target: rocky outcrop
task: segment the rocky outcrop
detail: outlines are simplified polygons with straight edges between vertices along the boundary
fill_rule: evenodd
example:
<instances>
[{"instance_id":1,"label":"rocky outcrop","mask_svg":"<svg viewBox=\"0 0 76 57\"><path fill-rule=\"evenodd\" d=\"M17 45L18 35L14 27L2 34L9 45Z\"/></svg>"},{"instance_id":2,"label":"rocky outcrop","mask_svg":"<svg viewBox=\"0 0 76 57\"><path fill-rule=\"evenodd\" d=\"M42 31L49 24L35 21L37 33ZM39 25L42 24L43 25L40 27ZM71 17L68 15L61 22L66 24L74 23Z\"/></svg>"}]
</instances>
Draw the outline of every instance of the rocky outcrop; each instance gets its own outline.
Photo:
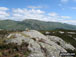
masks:
<instances>
[{"instance_id":1,"label":"rocky outcrop","mask_svg":"<svg viewBox=\"0 0 76 57\"><path fill-rule=\"evenodd\" d=\"M48 38L52 41L56 43L65 49L68 49L75 50L74 46L73 46L69 43L66 42L60 38L55 36L47 36L47 38Z\"/></svg>"},{"instance_id":2,"label":"rocky outcrop","mask_svg":"<svg viewBox=\"0 0 76 57\"><path fill-rule=\"evenodd\" d=\"M35 30L30 30L28 31L23 31L22 33L26 34L24 35L28 35L32 38L33 38L37 39L35 40L46 39L46 36L45 36L39 32Z\"/></svg>"},{"instance_id":3,"label":"rocky outcrop","mask_svg":"<svg viewBox=\"0 0 76 57\"><path fill-rule=\"evenodd\" d=\"M13 34L11 34L8 36L8 40L6 40L6 43L8 44L8 43L17 43L18 45L21 45L22 44L22 42L24 42L28 44L28 50L30 50L31 51L31 54L28 57L61 57L59 54L60 52L68 52L66 51L64 46L65 45L65 42L61 39L56 37L55 38L51 36L49 37L49 36L48 37L35 30L24 31L19 33L14 33L15 38L10 38ZM59 44L57 42L59 42ZM68 45L68 47L70 46ZM53 38L54 38L54 39ZM59 45L60 44L60 45Z\"/></svg>"}]
</instances>

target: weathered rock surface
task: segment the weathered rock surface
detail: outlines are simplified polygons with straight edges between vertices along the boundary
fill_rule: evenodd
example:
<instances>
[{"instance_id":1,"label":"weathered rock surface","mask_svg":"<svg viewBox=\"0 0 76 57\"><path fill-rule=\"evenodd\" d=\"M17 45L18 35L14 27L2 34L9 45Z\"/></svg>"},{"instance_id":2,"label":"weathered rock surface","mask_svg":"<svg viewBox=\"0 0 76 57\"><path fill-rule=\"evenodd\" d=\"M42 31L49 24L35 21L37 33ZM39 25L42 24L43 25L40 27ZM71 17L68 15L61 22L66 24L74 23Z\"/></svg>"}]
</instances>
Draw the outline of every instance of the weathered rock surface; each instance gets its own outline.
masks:
<instances>
[{"instance_id":1,"label":"weathered rock surface","mask_svg":"<svg viewBox=\"0 0 76 57\"><path fill-rule=\"evenodd\" d=\"M15 38L10 38L11 36L12 35L13 35L13 34L10 34L8 37L9 39L5 41L7 42L5 43L17 43L19 45L23 44L21 43L23 42L28 43L28 50L32 51L31 52L31 54L27 57L62 57L58 55L60 54L58 53L63 52L67 52L65 49L65 48L66 47L68 48L68 47L72 45L66 44L65 43L62 39L61 39L57 37L51 36L47 36L47 37L39 32L35 30L28 30L30 31L26 31L19 33L14 34L14 35L15 36ZM59 46L57 42L61 43L60 44ZM65 45L66 46L65 47L64 47L64 46ZM26 37L26 35L27 35L27 36ZM67 46L66 45L69 45ZM72 48L73 48L74 47L72 47Z\"/></svg>"},{"instance_id":2,"label":"weathered rock surface","mask_svg":"<svg viewBox=\"0 0 76 57\"><path fill-rule=\"evenodd\" d=\"M73 47L70 43L66 43L65 41L58 37L54 36L47 36L50 40L56 43L62 47L66 49L68 49L75 50L74 45Z\"/></svg>"},{"instance_id":3,"label":"weathered rock surface","mask_svg":"<svg viewBox=\"0 0 76 57\"><path fill-rule=\"evenodd\" d=\"M46 36L45 36L39 32L35 30L31 30L22 32L23 33L26 35L30 36L32 38L36 38L36 40L42 39L46 39Z\"/></svg>"}]
</instances>

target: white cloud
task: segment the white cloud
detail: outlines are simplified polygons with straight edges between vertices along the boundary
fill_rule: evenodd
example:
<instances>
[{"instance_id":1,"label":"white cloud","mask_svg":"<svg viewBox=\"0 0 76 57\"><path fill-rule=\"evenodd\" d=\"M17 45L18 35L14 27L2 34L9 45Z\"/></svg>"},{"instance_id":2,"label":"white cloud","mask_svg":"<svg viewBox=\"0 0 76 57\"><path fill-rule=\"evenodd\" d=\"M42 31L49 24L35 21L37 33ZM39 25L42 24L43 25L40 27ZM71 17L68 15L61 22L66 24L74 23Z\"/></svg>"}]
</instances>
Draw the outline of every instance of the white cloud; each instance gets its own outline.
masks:
<instances>
[{"instance_id":1,"label":"white cloud","mask_svg":"<svg viewBox=\"0 0 76 57\"><path fill-rule=\"evenodd\" d=\"M58 14L54 12L50 12L52 13L47 14L54 18L61 19L69 19L73 17L68 16L61 16Z\"/></svg>"},{"instance_id":2,"label":"white cloud","mask_svg":"<svg viewBox=\"0 0 76 57\"><path fill-rule=\"evenodd\" d=\"M21 17L23 15L19 14L13 14L14 17Z\"/></svg>"},{"instance_id":3,"label":"white cloud","mask_svg":"<svg viewBox=\"0 0 76 57\"><path fill-rule=\"evenodd\" d=\"M12 16L15 20L17 17L17 20L22 18L22 20L25 19L41 19L39 20L43 19L43 16L45 15L42 15L46 12L39 10L41 9L28 9L30 10L23 8L25 9L21 9L20 8L16 9L13 9L13 13Z\"/></svg>"},{"instance_id":4,"label":"white cloud","mask_svg":"<svg viewBox=\"0 0 76 57\"><path fill-rule=\"evenodd\" d=\"M0 11L0 15L10 16L9 15L8 13L4 11Z\"/></svg>"},{"instance_id":5,"label":"white cloud","mask_svg":"<svg viewBox=\"0 0 76 57\"><path fill-rule=\"evenodd\" d=\"M15 13L24 13L25 9L22 9L18 8L17 9L13 9L11 10ZM27 11L27 10L26 9L26 11Z\"/></svg>"},{"instance_id":6,"label":"white cloud","mask_svg":"<svg viewBox=\"0 0 76 57\"><path fill-rule=\"evenodd\" d=\"M9 10L8 8L4 7L0 7L0 11L4 11Z\"/></svg>"},{"instance_id":7,"label":"white cloud","mask_svg":"<svg viewBox=\"0 0 76 57\"><path fill-rule=\"evenodd\" d=\"M59 16L58 15L58 14L54 12L48 14L53 17Z\"/></svg>"},{"instance_id":8,"label":"white cloud","mask_svg":"<svg viewBox=\"0 0 76 57\"><path fill-rule=\"evenodd\" d=\"M51 13L49 13L49 18L48 16L49 21L60 22L72 24L68 22L64 22L66 21L69 21L69 19L73 18L69 16L62 16L54 12Z\"/></svg>"},{"instance_id":9,"label":"white cloud","mask_svg":"<svg viewBox=\"0 0 76 57\"><path fill-rule=\"evenodd\" d=\"M55 12L48 13L47 15L46 12L39 9L25 9L25 8L23 9L18 8L18 9L13 9L13 14L12 14L12 18L16 20L24 20L24 19L37 19L37 20L43 20L43 21L54 21L54 22L58 22L64 19L70 19L71 17L70 16L60 16L58 13ZM46 15L45 15L46 14Z\"/></svg>"},{"instance_id":10,"label":"white cloud","mask_svg":"<svg viewBox=\"0 0 76 57\"><path fill-rule=\"evenodd\" d=\"M43 5L39 6L33 6L29 5L31 6L27 6L27 8L36 9L45 8L49 8L49 6L45 5L41 6Z\"/></svg>"},{"instance_id":11,"label":"white cloud","mask_svg":"<svg viewBox=\"0 0 76 57\"><path fill-rule=\"evenodd\" d=\"M55 12L47 13L46 12L39 9L30 9L22 8L24 9L18 8L14 9L16 8L12 9L12 12L10 13L8 13L8 10L5 10L1 9L0 12L0 19L3 19L1 18L6 19L9 17L10 17L10 19L16 20L19 21L17 20L21 21L19 20L30 19L35 19L45 21L49 21L60 22L72 24L76 24L74 20L70 20L69 19L73 17L67 16L62 16ZM0 8L1 8L1 7L0 6ZM10 16L10 15L11 15L12 16ZM67 20L67 19L68 19L68 20Z\"/></svg>"},{"instance_id":12,"label":"white cloud","mask_svg":"<svg viewBox=\"0 0 76 57\"><path fill-rule=\"evenodd\" d=\"M13 9L13 12L16 13L23 13L21 14L25 13L23 14L28 13L34 13L38 14L45 13L45 12L38 9L39 10L31 9L32 10L23 9L17 8L19 9Z\"/></svg>"},{"instance_id":13,"label":"white cloud","mask_svg":"<svg viewBox=\"0 0 76 57\"><path fill-rule=\"evenodd\" d=\"M31 9L40 8L44 8L41 6L28 6L28 8L33 8Z\"/></svg>"},{"instance_id":14,"label":"white cloud","mask_svg":"<svg viewBox=\"0 0 76 57\"><path fill-rule=\"evenodd\" d=\"M76 20L62 20L59 22L71 24L73 25L76 25Z\"/></svg>"},{"instance_id":15,"label":"white cloud","mask_svg":"<svg viewBox=\"0 0 76 57\"><path fill-rule=\"evenodd\" d=\"M46 13L44 11L32 9L32 10L29 11L32 13L39 14Z\"/></svg>"},{"instance_id":16,"label":"white cloud","mask_svg":"<svg viewBox=\"0 0 76 57\"><path fill-rule=\"evenodd\" d=\"M6 11L9 10L8 8L4 7L0 7L0 19L4 19L8 17L9 15L10 14Z\"/></svg>"},{"instance_id":17,"label":"white cloud","mask_svg":"<svg viewBox=\"0 0 76 57\"><path fill-rule=\"evenodd\" d=\"M62 19L70 19L72 17L68 16L61 16Z\"/></svg>"}]
</instances>

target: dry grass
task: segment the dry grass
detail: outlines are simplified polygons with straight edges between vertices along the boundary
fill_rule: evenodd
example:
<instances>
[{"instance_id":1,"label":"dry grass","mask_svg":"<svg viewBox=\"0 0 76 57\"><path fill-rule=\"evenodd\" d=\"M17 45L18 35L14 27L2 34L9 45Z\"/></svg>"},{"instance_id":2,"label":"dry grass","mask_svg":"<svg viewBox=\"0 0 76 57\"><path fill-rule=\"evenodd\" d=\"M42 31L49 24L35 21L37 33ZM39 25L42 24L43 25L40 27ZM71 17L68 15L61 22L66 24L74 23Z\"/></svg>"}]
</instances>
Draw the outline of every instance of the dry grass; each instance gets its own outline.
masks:
<instances>
[{"instance_id":1,"label":"dry grass","mask_svg":"<svg viewBox=\"0 0 76 57\"><path fill-rule=\"evenodd\" d=\"M10 36L9 39L16 38L15 34L20 34L25 37L30 37L30 36L25 34L21 32L14 32L10 34L14 34Z\"/></svg>"}]
</instances>

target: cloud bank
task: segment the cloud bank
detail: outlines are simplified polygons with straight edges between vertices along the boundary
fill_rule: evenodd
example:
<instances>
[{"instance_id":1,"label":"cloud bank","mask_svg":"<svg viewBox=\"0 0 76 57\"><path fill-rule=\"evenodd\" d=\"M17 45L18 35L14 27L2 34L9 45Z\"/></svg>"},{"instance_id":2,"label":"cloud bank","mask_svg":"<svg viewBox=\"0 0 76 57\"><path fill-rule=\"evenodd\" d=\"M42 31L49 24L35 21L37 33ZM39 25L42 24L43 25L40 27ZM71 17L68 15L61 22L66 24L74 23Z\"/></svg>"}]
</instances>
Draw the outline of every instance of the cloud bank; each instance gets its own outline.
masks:
<instances>
[{"instance_id":1,"label":"cloud bank","mask_svg":"<svg viewBox=\"0 0 76 57\"><path fill-rule=\"evenodd\" d=\"M51 12L47 13L44 11L39 9L35 9L33 8L29 9L23 8L24 9L20 8L15 8L11 9L4 7L0 7L0 19L2 20L9 19L19 21L21 21L25 19L34 19L38 20L47 21L60 22L72 24L76 24L76 21L74 20L68 20L71 18L73 18L69 16L65 16L59 15L59 14L55 12ZM11 10L11 12L8 11Z\"/></svg>"}]
</instances>

